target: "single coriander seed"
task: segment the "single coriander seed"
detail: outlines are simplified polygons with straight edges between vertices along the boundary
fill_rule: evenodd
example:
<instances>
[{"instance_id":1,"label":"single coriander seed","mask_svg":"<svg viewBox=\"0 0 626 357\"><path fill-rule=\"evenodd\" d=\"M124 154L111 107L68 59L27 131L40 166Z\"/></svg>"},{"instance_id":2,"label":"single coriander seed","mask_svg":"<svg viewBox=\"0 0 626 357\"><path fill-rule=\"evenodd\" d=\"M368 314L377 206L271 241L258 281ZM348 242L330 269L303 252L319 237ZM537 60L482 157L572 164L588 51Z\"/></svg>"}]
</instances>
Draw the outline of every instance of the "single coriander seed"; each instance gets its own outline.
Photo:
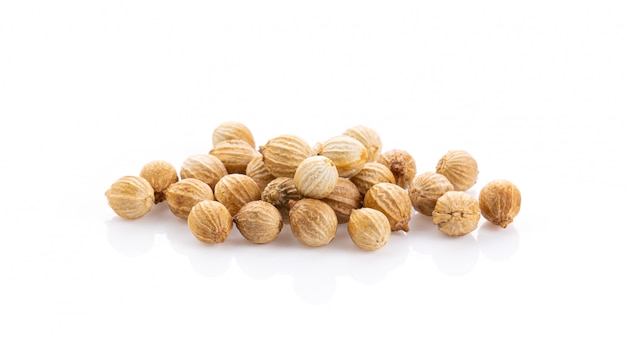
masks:
<instances>
[{"instance_id":1,"label":"single coriander seed","mask_svg":"<svg viewBox=\"0 0 626 357\"><path fill-rule=\"evenodd\" d=\"M255 146L255 141L251 131L248 127L241 123L237 122L225 122L216 127L213 132L212 137L212 145L215 147L220 143L224 141L231 140L242 140L249 144L253 149Z\"/></svg>"},{"instance_id":2,"label":"single coriander seed","mask_svg":"<svg viewBox=\"0 0 626 357\"><path fill-rule=\"evenodd\" d=\"M402 230L408 233L409 229L409 223L411 216L411 203L407 191L397 185L389 183L379 183L370 188L366 194L364 200L364 207L376 209L385 214L389 221L392 231Z\"/></svg>"},{"instance_id":3,"label":"single coriander seed","mask_svg":"<svg viewBox=\"0 0 626 357\"><path fill-rule=\"evenodd\" d=\"M416 174L416 165L414 159L407 151L395 149L385 152L378 157L376 161L388 167L393 174L397 185L405 189L408 188L411 181Z\"/></svg>"},{"instance_id":4,"label":"single coriander seed","mask_svg":"<svg viewBox=\"0 0 626 357\"><path fill-rule=\"evenodd\" d=\"M318 154L329 158L335 163L340 177L350 178L360 172L363 167L367 162L368 158L366 148L357 140L351 137L345 135L341 135L330 139L323 143Z\"/></svg>"},{"instance_id":5,"label":"single coriander seed","mask_svg":"<svg viewBox=\"0 0 626 357\"><path fill-rule=\"evenodd\" d=\"M393 173L384 165L380 163L372 162L366 164L359 173L350 179L357 187L362 195L365 195L370 188L376 184L384 182L395 184L396 182Z\"/></svg>"},{"instance_id":6,"label":"single coriander seed","mask_svg":"<svg viewBox=\"0 0 626 357\"><path fill-rule=\"evenodd\" d=\"M259 200L261 199L261 193L256 182L249 177L241 174L231 174L223 177L215 186L215 199L224 205L233 216L248 202Z\"/></svg>"},{"instance_id":7,"label":"single coriander seed","mask_svg":"<svg viewBox=\"0 0 626 357\"><path fill-rule=\"evenodd\" d=\"M322 156L314 156L305 159L301 162L296 171L294 177L294 184L300 193L305 197L320 199L329 195L336 185L338 178L338 171L333 161L326 157Z\"/></svg>"},{"instance_id":8,"label":"single coriander seed","mask_svg":"<svg viewBox=\"0 0 626 357\"><path fill-rule=\"evenodd\" d=\"M501 180L494 180L486 184L481 190L479 196L479 205L482 216L491 223L506 228L514 219L520 211L521 201L521 194L519 190L511 181Z\"/></svg>"},{"instance_id":9,"label":"single coriander seed","mask_svg":"<svg viewBox=\"0 0 626 357\"><path fill-rule=\"evenodd\" d=\"M181 179L193 178L201 181L209 185L212 190L214 189L216 183L224 176L228 174L225 166L217 157L207 154L194 154L185 159L180 170Z\"/></svg>"},{"instance_id":10,"label":"single coriander seed","mask_svg":"<svg viewBox=\"0 0 626 357\"><path fill-rule=\"evenodd\" d=\"M245 204L233 218L235 224L244 238L253 243L260 244L268 243L277 238L283 226L282 217L278 209L268 202L262 201L253 201Z\"/></svg>"},{"instance_id":11,"label":"single coriander seed","mask_svg":"<svg viewBox=\"0 0 626 357\"><path fill-rule=\"evenodd\" d=\"M149 212L154 204L154 190L148 181L142 177L136 176L124 176L114 182L111 186L105 193L109 205L118 216L129 219L134 219L142 217Z\"/></svg>"},{"instance_id":12,"label":"single coriander seed","mask_svg":"<svg viewBox=\"0 0 626 357\"><path fill-rule=\"evenodd\" d=\"M281 135L268 141L266 145L260 147L259 150L263 157L263 161L271 174L276 177L288 177L293 178L297 168L304 159L313 155L311 148L307 142L298 136L292 135Z\"/></svg>"},{"instance_id":13,"label":"single coriander seed","mask_svg":"<svg viewBox=\"0 0 626 357\"><path fill-rule=\"evenodd\" d=\"M446 153L439 161L436 168L436 172L447 177L454 187L455 191L465 191L469 189L477 182L478 172L477 162L467 151L461 150L451 150Z\"/></svg>"},{"instance_id":14,"label":"single coriander seed","mask_svg":"<svg viewBox=\"0 0 626 357\"><path fill-rule=\"evenodd\" d=\"M380 137L378 133L373 129L362 125L357 125L359 126L352 127L346 130L343 134L344 135L352 137L356 139L363 144L367 151L368 157L368 162L374 162L380 153L383 145Z\"/></svg>"},{"instance_id":15,"label":"single coriander seed","mask_svg":"<svg viewBox=\"0 0 626 357\"><path fill-rule=\"evenodd\" d=\"M246 169L246 175L253 179L257 184L261 192L264 190L267 185L275 178L269 171L263 162L262 156L255 156L249 163Z\"/></svg>"},{"instance_id":16,"label":"single coriander seed","mask_svg":"<svg viewBox=\"0 0 626 357\"><path fill-rule=\"evenodd\" d=\"M451 236L462 236L474 231L477 227L480 217L480 212L478 200L467 193L459 191L448 191L438 199L432 214L433 218L433 223L437 225L440 231Z\"/></svg>"},{"instance_id":17,"label":"single coriander seed","mask_svg":"<svg viewBox=\"0 0 626 357\"><path fill-rule=\"evenodd\" d=\"M210 186L200 180L192 178L188 178L180 181L169 186L165 193L165 197L171 212L179 218L187 220L192 208L198 203L205 200L214 200L214 196Z\"/></svg>"},{"instance_id":18,"label":"single coriander seed","mask_svg":"<svg viewBox=\"0 0 626 357\"><path fill-rule=\"evenodd\" d=\"M165 200L164 191L172 184L178 181L178 175L175 167L167 161L161 160L155 160L144 165L140 172L140 176L146 179L150 184L154 190L155 204L157 204Z\"/></svg>"},{"instance_id":19,"label":"single coriander seed","mask_svg":"<svg viewBox=\"0 0 626 357\"><path fill-rule=\"evenodd\" d=\"M361 208L352 212L348 224L348 231L351 238L355 245L364 250L373 251L382 248L387 242L391 234L391 229L388 218L381 212L377 210L369 208Z\"/></svg>"},{"instance_id":20,"label":"single coriander seed","mask_svg":"<svg viewBox=\"0 0 626 357\"><path fill-rule=\"evenodd\" d=\"M213 155L219 159L224 165L229 174L245 174L247 166L251 160L260 154L255 149L246 142L242 140L227 140L219 143L208 153Z\"/></svg>"},{"instance_id":21,"label":"single coriander seed","mask_svg":"<svg viewBox=\"0 0 626 357\"><path fill-rule=\"evenodd\" d=\"M427 216L431 216L437 201L442 195L449 191L453 191L454 187L445 176L432 172L425 172L425 173L415 176L411 182L408 192L412 204L416 211Z\"/></svg>"},{"instance_id":22,"label":"single coriander seed","mask_svg":"<svg viewBox=\"0 0 626 357\"><path fill-rule=\"evenodd\" d=\"M223 243L227 238L232 229L233 221L230 214L224 205L216 201L204 200L193 206L188 218L188 225L193 235L199 240L206 243Z\"/></svg>"},{"instance_id":23,"label":"single coriander seed","mask_svg":"<svg viewBox=\"0 0 626 357\"><path fill-rule=\"evenodd\" d=\"M322 201L330 206L336 213L339 224L347 223L352 211L362 207L362 196L354 183L348 179L339 177L334 189L329 195L322 199Z\"/></svg>"},{"instance_id":24,"label":"single coriander seed","mask_svg":"<svg viewBox=\"0 0 626 357\"><path fill-rule=\"evenodd\" d=\"M332 208L320 200L305 198L295 203L289 213L290 225L292 232L298 241L305 245L316 247L327 245L332 241L335 236L338 224L337 218Z\"/></svg>"}]
</instances>

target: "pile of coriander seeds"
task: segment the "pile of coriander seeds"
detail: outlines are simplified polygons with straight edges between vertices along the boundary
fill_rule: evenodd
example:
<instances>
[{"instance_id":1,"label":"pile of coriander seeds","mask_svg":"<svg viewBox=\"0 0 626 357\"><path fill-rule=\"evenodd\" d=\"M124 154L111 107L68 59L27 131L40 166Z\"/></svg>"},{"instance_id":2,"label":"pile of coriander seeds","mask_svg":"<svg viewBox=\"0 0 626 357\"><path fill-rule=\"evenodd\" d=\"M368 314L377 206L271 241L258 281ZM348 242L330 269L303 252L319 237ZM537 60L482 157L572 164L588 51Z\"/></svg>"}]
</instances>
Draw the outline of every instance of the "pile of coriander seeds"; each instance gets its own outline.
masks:
<instances>
[{"instance_id":1,"label":"pile of coriander seeds","mask_svg":"<svg viewBox=\"0 0 626 357\"><path fill-rule=\"evenodd\" d=\"M221 243L226 240L235 224L242 236L252 243L265 244L277 238L284 224L288 224L294 237L304 245L316 247L327 245L335 237L338 225L347 223L349 235L356 246L365 250L377 250L385 245L394 230L408 231L413 208L420 214L431 216L440 231L451 236L462 236L476 230L481 214L488 221L505 229L520 211L521 197L519 189L508 180L493 180L481 189L478 199L465 192L477 182L478 168L476 160L465 150L448 151L439 161L434 172L417 173L414 159L407 151L396 149L383 152L381 139L374 129L363 126L352 127L343 133L313 147L297 135L279 135L257 149L253 135L245 125L237 122L226 122L215 128L212 138L213 147L208 154L196 154L185 159L179 172L170 163L160 160L149 162L141 170L139 176L124 176L112 184L105 194L109 205L118 216L129 219L137 219L148 213L154 205L166 201L173 215L186 221L193 235L204 243Z\"/></svg>"}]
</instances>

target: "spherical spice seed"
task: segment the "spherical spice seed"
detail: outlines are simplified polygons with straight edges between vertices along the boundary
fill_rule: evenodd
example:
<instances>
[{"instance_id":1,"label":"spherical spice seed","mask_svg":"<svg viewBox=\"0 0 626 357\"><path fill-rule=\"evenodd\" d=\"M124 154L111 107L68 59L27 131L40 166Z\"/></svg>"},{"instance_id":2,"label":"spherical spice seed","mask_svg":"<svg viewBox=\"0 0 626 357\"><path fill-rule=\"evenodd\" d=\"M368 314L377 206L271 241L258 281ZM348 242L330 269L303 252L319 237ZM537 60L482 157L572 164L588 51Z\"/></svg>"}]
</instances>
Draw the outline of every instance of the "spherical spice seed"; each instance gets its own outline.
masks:
<instances>
[{"instance_id":1,"label":"spherical spice seed","mask_svg":"<svg viewBox=\"0 0 626 357\"><path fill-rule=\"evenodd\" d=\"M228 174L225 166L217 157L207 154L194 154L185 159L180 170L180 175L181 179L193 178L201 181L209 185L212 190L214 189L216 183L224 176Z\"/></svg>"},{"instance_id":2,"label":"spherical spice seed","mask_svg":"<svg viewBox=\"0 0 626 357\"><path fill-rule=\"evenodd\" d=\"M514 219L520 211L521 203L521 194L518 188L509 181L500 179L494 180L486 184L481 190L479 196L479 205L482 216L491 223L506 228Z\"/></svg>"},{"instance_id":3,"label":"spherical spice seed","mask_svg":"<svg viewBox=\"0 0 626 357\"><path fill-rule=\"evenodd\" d=\"M432 214L433 218L433 223L437 225L440 231L451 236L462 236L474 231L477 227L480 217L480 213L478 200L465 192L455 191L448 191L438 199Z\"/></svg>"},{"instance_id":4,"label":"spherical spice seed","mask_svg":"<svg viewBox=\"0 0 626 357\"><path fill-rule=\"evenodd\" d=\"M249 177L241 174L231 174L223 177L215 186L215 199L224 205L233 216L248 202L259 200L261 199L261 193L256 182Z\"/></svg>"},{"instance_id":5,"label":"spherical spice seed","mask_svg":"<svg viewBox=\"0 0 626 357\"><path fill-rule=\"evenodd\" d=\"M257 184L261 192L264 190L267 185L276 178L267 170L267 168L263 162L262 156L255 156L249 163L246 169L246 175L253 179Z\"/></svg>"},{"instance_id":6,"label":"spherical spice seed","mask_svg":"<svg viewBox=\"0 0 626 357\"><path fill-rule=\"evenodd\" d=\"M242 236L252 243L261 244L269 243L277 238L283 226L282 217L278 209L268 202L262 201L254 201L245 204L233 218L236 225Z\"/></svg>"},{"instance_id":7,"label":"spherical spice seed","mask_svg":"<svg viewBox=\"0 0 626 357\"><path fill-rule=\"evenodd\" d=\"M178 175L175 167L167 161L161 160L155 160L144 165L139 175L147 180L153 188L155 197L155 203L159 203L165 200L164 191L172 184L178 181Z\"/></svg>"},{"instance_id":8,"label":"spherical spice seed","mask_svg":"<svg viewBox=\"0 0 626 357\"><path fill-rule=\"evenodd\" d=\"M305 245L317 247L326 245L332 241L335 236L338 225L337 218L332 208L320 200L305 198L295 203L289 213L290 225L292 232L298 241Z\"/></svg>"},{"instance_id":9,"label":"spherical spice seed","mask_svg":"<svg viewBox=\"0 0 626 357\"><path fill-rule=\"evenodd\" d=\"M410 185L408 191L411 202L416 211L427 216L431 216L437 201L444 193L455 190L453 186L445 176L432 172L425 172L425 173L415 176Z\"/></svg>"},{"instance_id":10,"label":"spherical spice seed","mask_svg":"<svg viewBox=\"0 0 626 357\"><path fill-rule=\"evenodd\" d=\"M231 216L225 206L218 202L206 200L200 202L193 207L189 215L188 221L188 225L193 235L199 240L206 243L223 243L227 238L232 229L233 221Z\"/></svg>"},{"instance_id":11,"label":"spherical spice seed","mask_svg":"<svg viewBox=\"0 0 626 357\"><path fill-rule=\"evenodd\" d=\"M224 141L231 140L242 140L249 144L252 148L256 147L254 138L249 128L243 124L238 122L226 122L217 126L214 130L212 136L212 144L215 148L215 146Z\"/></svg>"},{"instance_id":12,"label":"spherical spice seed","mask_svg":"<svg viewBox=\"0 0 626 357\"><path fill-rule=\"evenodd\" d=\"M362 207L362 196L355 184L348 179L339 177L334 189L329 195L322 199L322 201L330 206L336 213L339 224L347 223L352 211Z\"/></svg>"},{"instance_id":13,"label":"spherical spice seed","mask_svg":"<svg viewBox=\"0 0 626 357\"><path fill-rule=\"evenodd\" d=\"M118 216L129 219L136 219L141 217L149 212L154 204L154 190L148 181L142 177L136 176L124 176L114 182L111 186L105 193L109 205Z\"/></svg>"},{"instance_id":14,"label":"spherical spice seed","mask_svg":"<svg viewBox=\"0 0 626 357\"><path fill-rule=\"evenodd\" d=\"M313 155L311 148L307 142L301 138L294 135L281 135L268 141L266 145L260 147L259 152L263 155L263 160L269 172L276 177L288 177L293 178L298 165L305 159Z\"/></svg>"},{"instance_id":15,"label":"spherical spice seed","mask_svg":"<svg viewBox=\"0 0 626 357\"><path fill-rule=\"evenodd\" d=\"M261 199L277 207L283 216L283 221L285 224L289 224L289 218L290 202L294 202L302 199L302 196L295 186L293 178L281 177L270 182L263 191L261 195Z\"/></svg>"},{"instance_id":16,"label":"spherical spice seed","mask_svg":"<svg viewBox=\"0 0 626 357\"><path fill-rule=\"evenodd\" d=\"M355 245L364 250L373 251L382 248L387 242L391 234L391 230L389 221L383 213L377 210L368 208L361 208L363 209L354 210L351 215L348 224L348 231L351 238Z\"/></svg>"},{"instance_id":17,"label":"spherical spice seed","mask_svg":"<svg viewBox=\"0 0 626 357\"><path fill-rule=\"evenodd\" d=\"M414 159L407 151L395 149L393 150L387 151L380 155L379 156L376 161L388 167L395 177L396 183L398 186L407 189L411 181L416 174L416 165Z\"/></svg>"},{"instance_id":18,"label":"spherical spice seed","mask_svg":"<svg viewBox=\"0 0 626 357\"><path fill-rule=\"evenodd\" d=\"M343 134L344 135L352 137L356 139L363 144L367 151L368 155L368 162L374 162L380 153L383 145L379 134L373 129L365 126L359 125L358 126L352 127L346 130Z\"/></svg>"},{"instance_id":19,"label":"spherical spice seed","mask_svg":"<svg viewBox=\"0 0 626 357\"><path fill-rule=\"evenodd\" d=\"M246 169L249 163L254 157L259 156L259 153L251 146L246 142L242 140L227 140L219 143L208 153L213 155L219 159L224 165L229 174L246 174Z\"/></svg>"},{"instance_id":20,"label":"spherical spice seed","mask_svg":"<svg viewBox=\"0 0 626 357\"><path fill-rule=\"evenodd\" d=\"M439 161L436 167L436 172L447 177L454 187L455 191L465 191L469 189L477 182L478 173L478 168L476 160L466 151L462 150L451 150L446 153Z\"/></svg>"},{"instance_id":21,"label":"spherical spice seed","mask_svg":"<svg viewBox=\"0 0 626 357\"><path fill-rule=\"evenodd\" d=\"M364 207L371 208L381 211L389 220L392 231L402 230L408 233L409 229L408 223L411 217L411 203L407 191L396 185L389 183L380 183L373 186L366 194L364 200Z\"/></svg>"},{"instance_id":22,"label":"spherical spice seed","mask_svg":"<svg viewBox=\"0 0 626 357\"><path fill-rule=\"evenodd\" d=\"M188 178L180 181L169 186L165 193L165 197L171 212L176 216L182 219L187 219L192 208L198 203L205 200L214 200L213 192L209 185L197 179L192 178Z\"/></svg>"},{"instance_id":23,"label":"spherical spice seed","mask_svg":"<svg viewBox=\"0 0 626 357\"><path fill-rule=\"evenodd\" d=\"M330 139L323 143L318 154L329 158L335 163L340 177L350 178L359 172L367 162L368 158L366 148L357 140L349 136L341 135Z\"/></svg>"},{"instance_id":24,"label":"spherical spice seed","mask_svg":"<svg viewBox=\"0 0 626 357\"><path fill-rule=\"evenodd\" d=\"M384 182L395 184L396 182L393 173L384 164L372 162L365 164L361 171L350 179L357 187L362 195L365 195L370 188L376 184Z\"/></svg>"},{"instance_id":25,"label":"spherical spice seed","mask_svg":"<svg viewBox=\"0 0 626 357\"><path fill-rule=\"evenodd\" d=\"M314 156L305 159L301 162L296 171L294 177L294 184L300 193L305 197L321 199L329 195L334 188L338 179L338 171L333 161L326 157L322 156Z\"/></svg>"}]
</instances>

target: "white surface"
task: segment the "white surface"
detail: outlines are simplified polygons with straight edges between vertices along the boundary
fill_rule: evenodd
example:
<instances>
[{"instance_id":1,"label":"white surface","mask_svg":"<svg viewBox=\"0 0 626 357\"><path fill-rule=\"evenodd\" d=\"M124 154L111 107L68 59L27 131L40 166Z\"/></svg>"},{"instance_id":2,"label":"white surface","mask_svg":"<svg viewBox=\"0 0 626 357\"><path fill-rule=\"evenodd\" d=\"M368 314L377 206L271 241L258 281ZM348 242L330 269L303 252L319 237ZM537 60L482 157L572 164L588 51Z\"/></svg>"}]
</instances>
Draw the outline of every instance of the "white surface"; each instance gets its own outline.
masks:
<instances>
[{"instance_id":1,"label":"white surface","mask_svg":"<svg viewBox=\"0 0 626 357\"><path fill-rule=\"evenodd\" d=\"M196 355L270 352L279 355L355 354L490 355L621 355L625 354L626 242L623 231L626 94L626 9L620 1L431 2L316 1L308 5L287 1L5 1L0 1L0 138L2 243L0 249L0 356L77 355ZM388 245L378 252L364 253L352 245L343 227L331 245L317 249L306 248L291 238L288 226L278 240L266 246L249 245L235 231L222 246L199 244L182 221L170 215L165 205L158 205L147 217L134 221L119 220L106 204L104 192L117 177L138 173L144 162L164 158L178 167L188 155L209 151L212 128L226 120L242 121L252 129L259 145L282 133L299 134L312 144L338 134L351 125L364 124L379 130L386 149L401 148L414 154L420 173L432 169L447 149L467 149L479 162L480 176L473 195L490 179L505 178L517 183L523 195L521 214L507 230L495 229L481 221L478 231L457 240L444 237L424 216L414 217L409 234L395 233Z\"/></svg>"}]
</instances>

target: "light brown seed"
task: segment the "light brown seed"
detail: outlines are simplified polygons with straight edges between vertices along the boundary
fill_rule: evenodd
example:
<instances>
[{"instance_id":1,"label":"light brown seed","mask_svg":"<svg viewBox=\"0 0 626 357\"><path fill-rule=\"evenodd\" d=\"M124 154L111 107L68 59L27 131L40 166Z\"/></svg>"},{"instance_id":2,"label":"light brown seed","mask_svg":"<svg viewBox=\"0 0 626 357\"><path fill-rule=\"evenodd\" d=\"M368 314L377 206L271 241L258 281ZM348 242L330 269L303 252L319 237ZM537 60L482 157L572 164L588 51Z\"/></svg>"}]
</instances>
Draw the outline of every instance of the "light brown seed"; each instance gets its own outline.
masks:
<instances>
[{"instance_id":1,"label":"light brown seed","mask_svg":"<svg viewBox=\"0 0 626 357\"><path fill-rule=\"evenodd\" d=\"M206 200L200 202L194 206L189 215L188 221L188 225L193 235L199 240L206 243L223 243L227 238L232 228L233 221L231 216L225 206L218 202Z\"/></svg>"},{"instance_id":2,"label":"light brown seed","mask_svg":"<svg viewBox=\"0 0 626 357\"><path fill-rule=\"evenodd\" d=\"M249 128L243 124L238 122L225 122L216 127L213 132L212 137L212 145L215 147L220 143L224 141L231 140L242 140L248 143L252 148L256 147L254 138Z\"/></svg>"},{"instance_id":3,"label":"light brown seed","mask_svg":"<svg viewBox=\"0 0 626 357\"><path fill-rule=\"evenodd\" d=\"M381 139L379 135L374 129L360 125L348 129L342 134L344 135L352 137L356 139L364 145L367 151L368 155L368 162L374 162L380 153L383 145Z\"/></svg>"},{"instance_id":4,"label":"light brown seed","mask_svg":"<svg viewBox=\"0 0 626 357\"><path fill-rule=\"evenodd\" d=\"M477 182L478 172L477 162L469 153L463 150L451 150L446 153L439 161L436 168L436 172L447 177L454 187L456 191L465 191L469 189Z\"/></svg>"},{"instance_id":5,"label":"light brown seed","mask_svg":"<svg viewBox=\"0 0 626 357\"><path fill-rule=\"evenodd\" d=\"M432 214L433 218L433 223L437 225L440 231L451 236L462 236L474 231L477 227L480 217L480 213L478 200L465 192L455 191L448 191L438 199Z\"/></svg>"},{"instance_id":6,"label":"light brown seed","mask_svg":"<svg viewBox=\"0 0 626 357\"><path fill-rule=\"evenodd\" d=\"M431 172L425 172L425 173L415 176L410 185L408 191L411 202L416 211L427 216L431 216L437 201L444 193L455 190L453 186L445 176Z\"/></svg>"},{"instance_id":7,"label":"light brown seed","mask_svg":"<svg viewBox=\"0 0 626 357\"><path fill-rule=\"evenodd\" d=\"M313 156L302 161L295 172L294 180L294 184L300 193L305 197L320 199L329 195L335 187L338 177L338 171L333 161L326 157L322 156Z\"/></svg>"},{"instance_id":8,"label":"light brown seed","mask_svg":"<svg viewBox=\"0 0 626 357\"><path fill-rule=\"evenodd\" d=\"M347 223L349 219L351 212L362 207L362 196L359 192L358 188L348 179L339 177L334 189L329 195L322 199L322 201L328 204L335 212L337 216L339 224Z\"/></svg>"},{"instance_id":9,"label":"light brown seed","mask_svg":"<svg viewBox=\"0 0 626 357\"><path fill-rule=\"evenodd\" d=\"M261 198L261 193L256 182L249 177L241 174L230 174L225 176L216 184L215 191L215 198L227 208L231 215L235 215L246 203L262 199Z\"/></svg>"},{"instance_id":10,"label":"light brown seed","mask_svg":"<svg viewBox=\"0 0 626 357\"><path fill-rule=\"evenodd\" d=\"M362 195L365 195L370 188L376 184L384 182L395 184L396 182L393 173L384 164L372 162L374 163L367 163L358 174L354 176L350 179L357 187Z\"/></svg>"},{"instance_id":11,"label":"light brown seed","mask_svg":"<svg viewBox=\"0 0 626 357\"><path fill-rule=\"evenodd\" d=\"M387 242L391 234L391 230L389 221L383 213L377 210L368 208L361 208L363 209L354 210L351 215L348 224L348 231L351 238L355 245L364 250L373 251L382 248Z\"/></svg>"},{"instance_id":12,"label":"light brown seed","mask_svg":"<svg viewBox=\"0 0 626 357\"><path fill-rule=\"evenodd\" d=\"M290 202L302 199L302 196L295 186L293 178L281 177L270 182L263 191L261 195L261 199L277 207L283 216L283 223L289 224L289 218Z\"/></svg>"},{"instance_id":13,"label":"light brown seed","mask_svg":"<svg viewBox=\"0 0 626 357\"><path fill-rule=\"evenodd\" d=\"M383 153L377 159L378 162L388 167L395 177L396 183L398 186L407 189L411 181L416 174L416 165L414 159L407 151L394 149Z\"/></svg>"},{"instance_id":14,"label":"light brown seed","mask_svg":"<svg viewBox=\"0 0 626 357\"><path fill-rule=\"evenodd\" d=\"M109 205L117 215L124 218L133 219L140 218L149 212L154 204L154 190L148 181L142 177L136 176L124 176L114 182L111 186L105 193Z\"/></svg>"},{"instance_id":15,"label":"light brown seed","mask_svg":"<svg viewBox=\"0 0 626 357\"><path fill-rule=\"evenodd\" d=\"M293 178L299 164L305 159L313 155L311 148L307 142L298 136L292 135L281 135L268 141L265 146L261 146L259 150L263 156L263 160L269 172L276 177L288 177Z\"/></svg>"},{"instance_id":16,"label":"light brown seed","mask_svg":"<svg viewBox=\"0 0 626 357\"><path fill-rule=\"evenodd\" d=\"M178 181L178 175L175 167L167 161L159 160L155 160L144 165L139 175L147 180L153 188L155 197L155 203L159 203L165 200L164 191L172 184Z\"/></svg>"},{"instance_id":17,"label":"light brown seed","mask_svg":"<svg viewBox=\"0 0 626 357\"><path fill-rule=\"evenodd\" d=\"M518 188L508 180L494 180L486 184L481 190L479 196L479 205L482 216L490 222L505 229L511 223L520 211L521 201L521 194Z\"/></svg>"},{"instance_id":18,"label":"light brown seed","mask_svg":"<svg viewBox=\"0 0 626 357\"><path fill-rule=\"evenodd\" d=\"M405 232L409 232L409 223L411 216L411 203L407 191L396 185L389 183L380 183L373 186L366 194L364 200L364 207L376 209L385 214L389 221L392 231L404 230Z\"/></svg>"},{"instance_id":19,"label":"light brown seed","mask_svg":"<svg viewBox=\"0 0 626 357\"><path fill-rule=\"evenodd\" d=\"M188 178L180 181L169 186L165 193L166 200L172 213L179 218L187 220L192 208L198 203L205 200L214 200L214 195L209 185L197 179L192 178Z\"/></svg>"},{"instance_id":20,"label":"light brown seed","mask_svg":"<svg viewBox=\"0 0 626 357\"><path fill-rule=\"evenodd\" d=\"M246 142L242 140L227 140L219 143L208 153L213 155L219 159L224 165L229 174L237 173L238 174L245 174L247 166L251 160L260 154L255 149Z\"/></svg>"},{"instance_id":21,"label":"light brown seed","mask_svg":"<svg viewBox=\"0 0 626 357\"><path fill-rule=\"evenodd\" d=\"M283 225L281 214L278 209L268 202L262 201L254 201L245 204L233 218L236 225L242 236L252 243L261 244L269 243L278 237Z\"/></svg>"},{"instance_id":22,"label":"light brown seed","mask_svg":"<svg viewBox=\"0 0 626 357\"><path fill-rule=\"evenodd\" d=\"M331 242L335 236L338 224L337 218L332 208L320 200L305 198L295 203L289 213L290 224L293 235L303 244L314 247L324 246Z\"/></svg>"},{"instance_id":23,"label":"light brown seed","mask_svg":"<svg viewBox=\"0 0 626 357\"><path fill-rule=\"evenodd\" d=\"M340 177L350 178L358 173L367 162L368 158L366 148L357 140L349 136L341 135L342 136L333 137L322 144L319 154L327 157L335 163Z\"/></svg>"},{"instance_id":24,"label":"light brown seed","mask_svg":"<svg viewBox=\"0 0 626 357\"><path fill-rule=\"evenodd\" d=\"M223 163L215 156L207 154L196 154L188 157L183 163L180 172L181 179L193 178L197 179L209 185L213 191L216 183L224 176L228 174L228 173Z\"/></svg>"},{"instance_id":25,"label":"light brown seed","mask_svg":"<svg viewBox=\"0 0 626 357\"><path fill-rule=\"evenodd\" d=\"M275 177L269 173L263 161L262 156L255 156L249 163L246 169L246 175L253 179L257 184L261 192L264 190L268 183L275 179Z\"/></svg>"}]
</instances>

